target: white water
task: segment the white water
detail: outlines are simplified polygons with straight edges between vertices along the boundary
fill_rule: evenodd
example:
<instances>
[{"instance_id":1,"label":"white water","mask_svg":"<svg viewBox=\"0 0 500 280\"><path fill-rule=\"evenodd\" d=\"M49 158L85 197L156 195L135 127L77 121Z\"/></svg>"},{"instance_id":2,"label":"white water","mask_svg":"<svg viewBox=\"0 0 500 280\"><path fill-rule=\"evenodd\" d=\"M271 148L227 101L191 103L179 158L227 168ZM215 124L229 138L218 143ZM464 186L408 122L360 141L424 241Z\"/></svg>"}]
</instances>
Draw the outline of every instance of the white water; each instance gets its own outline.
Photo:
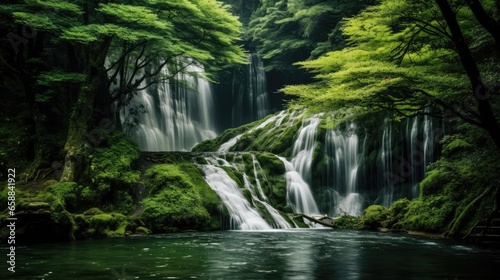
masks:
<instances>
[{"instance_id":1,"label":"white water","mask_svg":"<svg viewBox=\"0 0 500 280\"><path fill-rule=\"evenodd\" d=\"M237 84L237 80L233 80L233 92L232 127L251 122L263 118L271 112L270 100L267 88L267 83L262 59L257 54L248 54L249 63L246 67L245 72L245 78L243 83Z\"/></svg>"},{"instance_id":2,"label":"white water","mask_svg":"<svg viewBox=\"0 0 500 280\"><path fill-rule=\"evenodd\" d=\"M387 118L384 121L384 128L382 136L380 152L379 152L377 164L377 174L385 174L382 181L383 187L380 197L380 204L389 207L394 200L394 182L387 174L393 171L392 156L392 145L393 141L392 132L392 126Z\"/></svg>"},{"instance_id":3,"label":"white water","mask_svg":"<svg viewBox=\"0 0 500 280\"><path fill-rule=\"evenodd\" d=\"M311 165L313 160L314 148L315 150L317 128L321 120L321 115L316 115L304 120L301 128L299 131L299 135L294 143L292 159L292 163L296 171L303 177L306 182L311 183L312 179Z\"/></svg>"},{"instance_id":4,"label":"white water","mask_svg":"<svg viewBox=\"0 0 500 280\"><path fill-rule=\"evenodd\" d=\"M278 157L284 164L286 173L287 191L287 202L292 208L293 212L297 213L301 213L309 215L319 215L321 211L319 211L315 200L311 192L309 185L304 180L300 174L296 171L292 163L287 160L288 159L282 157Z\"/></svg>"},{"instance_id":5,"label":"white water","mask_svg":"<svg viewBox=\"0 0 500 280\"><path fill-rule=\"evenodd\" d=\"M250 204L243 195L239 188L237 183L229 177L229 176L222 168L212 165L201 165L202 170L205 172L205 180L209 185L218 195L227 208L230 215L231 229L248 230L268 230L272 228L259 214Z\"/></svg>"},{"instance_id":6,"label":"white water","mask_svg":"<svg viewBox=\"0 0 500 280\"><path fill-rule=\"evenodd\" d=\"M191 60L186 59L184 63L189 64L186 68L184 73L178 73L175 77L176 82L171 83L164 81L157 83L137 92L129 104L121 110L121 120L125 132L138 143L142 151L189 151L193 146L202 141L216 137L213 107L212 94L210 84L205 80L199 77L204 69ZM162 70L162 77L169 77L169 71L165 66ZM150 81L144 81L141 87L145 87Z\"/></svg>"},{"instance_id":7,"label":"white water","mask_svg":"<svg viewBox=\"0 0 500 280\"><path fill-rule=\"evenodd\" d=\"M267 202L267 198L264 198L264 200L259 199L255 191L255 189L250 182L249 178L245 173L244 176L244 184L245 188L249 190L252 195L252 199L255 203L259 203L264 206L273 219L274 224L274 228L287 229L291 228L290 224L282 217L280 213ZM260 183L258 178L256 178L257 183L260 187ZM259 191L261 195L263 195L262 190L261 188Z\"/></svg>"},{"instance_id":8,"label":"white water","mask_svg":"<svg viewBox=\"0 0 500 280\"><path fill-rule=\"evenodd\" d=\"M340 130L334 129L327 130L326 139L327 153L330 152L333 159L333 167L330 163L328 172L331 172L334 183L334 197L333 201L336 203L329 212L336 216L342 212L352 215L361 215L363 206L363 198L358 192L358 172L362 155L358 150L359 142L358 136L355 132L356 126L350 123L349 130L345 136Z\"/></svg>"},{"instance_id":9,"label":"white water","mask_svg":"<svg viewBox=\"0 0 500 280\"><path fill-rule=\"evenodd\" d=\"M270 205L262 188L260 176L263 180L267 180L255 156L252 153L253 167L253 175L255 179L255 186L251 183L248 176L244 171L244 163L236 164L230 163L224 159L218 157L210 156L205 158L209 165L199 165L205 172L205 179L209 186L216 191L224 204L228 208L231 220L231 229L252 230L279 228L284 229L291 228L290 224L285 220L277 210ZM253 203L258 203L264 206L271 217L272 225L265 221L259 213L250 203L241 191L237 183L219 166L225 166L243 173L244 187L250 191ZM235 156L234 160L242 160L241 153L239 156Z\"/></svg>"}]
</instances>

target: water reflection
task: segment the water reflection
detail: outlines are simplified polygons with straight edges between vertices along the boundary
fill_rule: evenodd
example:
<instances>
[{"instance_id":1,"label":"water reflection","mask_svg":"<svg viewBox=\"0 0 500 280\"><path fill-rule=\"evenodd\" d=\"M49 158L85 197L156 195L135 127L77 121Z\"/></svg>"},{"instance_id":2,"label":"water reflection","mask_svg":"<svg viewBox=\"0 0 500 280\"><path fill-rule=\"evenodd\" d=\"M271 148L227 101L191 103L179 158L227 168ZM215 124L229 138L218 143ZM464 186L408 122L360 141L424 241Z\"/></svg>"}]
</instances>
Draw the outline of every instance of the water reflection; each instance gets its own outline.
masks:
<instances>
[{"instance_id":1,"label":"water reflection","mask_svg":"<svg viewBox=\"0 0 500 280\"><path fill-rule=\"evenodd\" d=\"M250 231L230 231L206 233L188 233L102 240L83 241L21 247L17 256L15 278L5 270L0 271L0 279L80 279L84 280L119 279L389 279L496 279L495 269L500 263L500 257L496 251L440 240L432 240L400 234L389 234L349 231L337 231L324 229L308 230L288 230ZM6 251L6 247L0 247L2 255Z\"/></svg>"}]
</instances>

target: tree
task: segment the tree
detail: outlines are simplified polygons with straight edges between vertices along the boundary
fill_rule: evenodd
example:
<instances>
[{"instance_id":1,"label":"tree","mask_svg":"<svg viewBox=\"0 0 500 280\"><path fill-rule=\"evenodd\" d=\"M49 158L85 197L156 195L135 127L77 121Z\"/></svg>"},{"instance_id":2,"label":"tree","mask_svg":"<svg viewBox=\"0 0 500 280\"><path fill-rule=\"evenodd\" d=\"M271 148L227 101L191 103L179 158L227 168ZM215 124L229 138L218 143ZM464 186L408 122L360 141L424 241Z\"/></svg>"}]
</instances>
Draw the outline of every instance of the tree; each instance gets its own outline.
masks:
<instances>
[{"instance_id":1,"label":"tree","mask_svg":"<svg viewBox=\"0 0 500 280\"><path fill-rule=\"evenodd\" d=\"M500 134L498 130L497 110L490 103L495 100L486 98L497 94L494 87L487 91L487 85L493 85L498 81L500 68L496 57L491 55L491 50L494 45L486 29L475 20L473 12L459 3L452 9L447 1L425 1L415 0L409 1L387 0L378 5L367 9L360 14L346 21L343 31L348 38L348 47L338 51L331 52L316 60L300 63L300 65L316 74L319 81L312 85L289 86L284 89L285 92L299 97L295 104L307 105L317 110L328 109L333 110L345 107L356 107L365 112L382 111L390 110L397 116L404 117L427 113L425 108L432 108L431 115L441 115L442 110L446 110L472 124L477 125L487 130L495 143L500 148ZM492 14L493 1L485 1L489 10L488 14Z\"/></svg>"},{"instance_id":2,"label":"tree","mask_svg":"<svg viewBox=\"0 0 500 280\"><path fill-rule=\"evenodd\" d=\"M345 17L354 15L372 1L308 0L268 0L262 2L261 6L253 15L247 31L247 39L251 40L258 53L266 60L266 71L275 70L290 73L296 73L297 69L293 66L294 62L318 57L328 51L342 48L344 43L340 30L341 20Z\"/></svg>"},{"instance_id":3,"label":"tree","mask_svg":"<svg viewBox=\"0 0 500 280\"><path fill-rule=\"evenodd\" d=\"M74 0L61 1L49 0L27 0L1 6L1 10L14 18L15 22L35 29L40 33L46 34L53 41L72 50L72 62L78 65L74 73L51 71L45 73L45 78L55 80L58 74L63 81L78 74L83 74L84 81L79 86L76 102L72 110L65 148L65 163L61 181L74 181L80 178L85 169L87 155L92 147L87 135L93 123L95 97L100 93L107 90L116 78L120 76L120 87L112 93L114 100L125 100L127 95L133 94L143 80L152 78L165 79L159 74L162 67L170 63L174 65L179 57L190 57L206 65L208 69L215 69L224 63L244 63L242 48L233 44L239 37L240 25L237 19L228 12L228 7L215 0L168 0L108 1L104 2L93 0L84 1ZM144 67L157 67L153 70L137 75Z\"/></svg>"}]
</instances>

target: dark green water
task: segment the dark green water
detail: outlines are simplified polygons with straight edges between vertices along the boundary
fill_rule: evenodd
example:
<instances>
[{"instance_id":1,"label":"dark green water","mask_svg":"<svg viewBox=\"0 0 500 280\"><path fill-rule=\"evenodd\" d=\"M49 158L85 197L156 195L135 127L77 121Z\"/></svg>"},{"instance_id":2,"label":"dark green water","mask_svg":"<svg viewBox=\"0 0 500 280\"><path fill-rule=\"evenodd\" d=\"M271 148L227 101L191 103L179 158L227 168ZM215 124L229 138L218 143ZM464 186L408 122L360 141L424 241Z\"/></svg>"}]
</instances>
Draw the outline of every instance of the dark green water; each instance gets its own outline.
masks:
<instances>
[{"instance_id":1,"label":"dark green water","mask_svg":"<svg viewBox=\"0 0 500 280\"><path fill-rule=\"evenodd\" d=\"M253 232L231 231L204 233L190 233L82 241L17 247L16 274L9 273L4 260L0 274L0 279L62 279L66 280L87 279L226 279L500 279L496 270L500 271L500 260L499 251L460 244L444 240L435 240L401 234L396 234L350 231L318 230L288 230L284 231L263 231ZM4 259L7 252L6 248L1 248Z\"/></svg>"}]
</instances>

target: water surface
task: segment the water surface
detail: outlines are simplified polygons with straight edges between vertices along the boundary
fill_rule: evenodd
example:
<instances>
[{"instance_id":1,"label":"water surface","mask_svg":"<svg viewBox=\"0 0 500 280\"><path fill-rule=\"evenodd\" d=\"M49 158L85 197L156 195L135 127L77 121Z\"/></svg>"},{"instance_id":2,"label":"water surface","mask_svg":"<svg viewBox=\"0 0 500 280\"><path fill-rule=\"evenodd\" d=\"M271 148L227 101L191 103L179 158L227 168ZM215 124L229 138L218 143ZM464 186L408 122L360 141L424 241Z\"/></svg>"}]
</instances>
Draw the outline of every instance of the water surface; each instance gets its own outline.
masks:
<instances>
[{"instance_id":1,"label":"water surface","mask_svg":"<svg viewBox=\"0 0 500 280\"><path fill-rule=\"evenodd\" d=\"M5 261L0 272L0 279L87 279L91 280L108 279L499 279L494 270L500 266L498 251L456 243L448 240L437 240L403 234L309 229L257 231L227 231L203 233L187 233L94 240L24 246L17 247L16 274L8 273ZM8 252L2 247L2 256Z\"/></svg>"}]
</instances>

